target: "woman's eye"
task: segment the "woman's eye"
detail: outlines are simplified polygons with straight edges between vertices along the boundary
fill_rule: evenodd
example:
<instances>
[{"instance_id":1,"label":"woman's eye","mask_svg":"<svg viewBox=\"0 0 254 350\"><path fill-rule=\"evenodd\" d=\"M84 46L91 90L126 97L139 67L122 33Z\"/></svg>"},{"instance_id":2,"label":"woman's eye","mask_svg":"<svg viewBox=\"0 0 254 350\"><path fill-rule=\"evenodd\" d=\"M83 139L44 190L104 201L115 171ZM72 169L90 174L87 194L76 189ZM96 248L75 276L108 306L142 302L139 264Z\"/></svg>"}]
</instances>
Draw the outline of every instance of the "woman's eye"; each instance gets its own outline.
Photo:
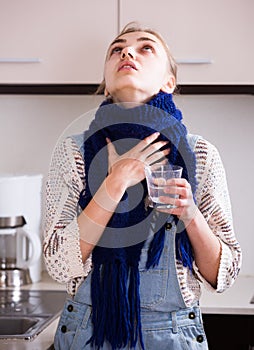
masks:
<instances>
[{"instance_id":1,"label":"woman's eye","mask_svg":"<svg viewBox=\"0 0 254 350\"><path fill-rule=\"evenodd\" d=\"M111 55L115 53L117 53L121 52L122 48L120 47L114 47L111 51Z\"/></svg>"},{"instance_id":2,"label":"woman's eye","mask_svg":"<svg viewBox=\"0 0 254 350\"><path fill-rule=\"evenodd\" d=\"M153 50L152 46L148 45L146 45L142 48L144 51L153 52Z\"/></svg>"}]
</instances>

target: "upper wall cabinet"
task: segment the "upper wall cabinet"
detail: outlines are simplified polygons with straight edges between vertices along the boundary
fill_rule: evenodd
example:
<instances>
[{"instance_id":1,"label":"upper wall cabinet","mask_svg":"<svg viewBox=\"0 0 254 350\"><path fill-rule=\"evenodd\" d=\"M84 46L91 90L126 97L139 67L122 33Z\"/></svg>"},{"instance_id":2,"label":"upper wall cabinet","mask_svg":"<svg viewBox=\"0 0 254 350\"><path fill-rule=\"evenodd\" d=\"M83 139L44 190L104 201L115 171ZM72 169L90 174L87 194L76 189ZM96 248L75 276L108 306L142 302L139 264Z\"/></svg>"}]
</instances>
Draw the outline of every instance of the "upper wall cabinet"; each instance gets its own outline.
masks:
<instances>
[{"instance_id":1,"label":"upper wall cabinet","mask_svg":"<svg viewBox=\"0 0 254 350\"><path fill-rule=\"evenodd\" d=\"M41 1L33 0L24 0L20 1L10 0L1 0L0 17L0 83L68 83L99 83L102 79L103 64L107 45L117 33L117 0L109 0L105 1L97 0L45 0Z\"/></svg>"},{"instance_id":2,"label":"upper wall cabinet","mask_svg":"<svg viewBox=\"0 0 254 350\"><path fill-rule=\"evenodd\" d=\"M254 9L254 0L183 0L179 1L165 0L148 1L144 0L120 0L120 23L121 27L131 21L136 21L149 26L159 31L167 41L173 55L179 64L178 75L178 83L183 84L254 84L254 47L253 43L254 33L254 23L253 19Z\"/></svg>"}]
</instances>

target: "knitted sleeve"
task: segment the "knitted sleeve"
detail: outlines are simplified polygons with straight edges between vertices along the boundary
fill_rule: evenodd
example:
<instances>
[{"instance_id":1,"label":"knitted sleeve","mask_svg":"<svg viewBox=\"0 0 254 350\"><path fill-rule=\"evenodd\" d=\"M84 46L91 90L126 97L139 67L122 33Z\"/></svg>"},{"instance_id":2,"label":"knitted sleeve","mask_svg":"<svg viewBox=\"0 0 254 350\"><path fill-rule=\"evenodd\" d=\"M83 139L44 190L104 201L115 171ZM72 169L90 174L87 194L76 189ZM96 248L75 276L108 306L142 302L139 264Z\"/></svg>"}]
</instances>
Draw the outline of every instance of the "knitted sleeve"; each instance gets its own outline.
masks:
<instances>
[{"instance_id":1,"label":"knitted sleeve","mask_svg":"<svg viewBox=\"0 0 254 350\"><path fill-rule=\"evenodd\" d=\"M52 158L46 186L46 201L45 205L43 253L46 267L51 277L61 283L67 283L67 290L69 294L74 294L77 287L89 272L91 268L91 256L83 265L79 242L79 230L77 222L78 204L79 196L84 184L84 161L75 142L71 138L67 138L60 144L56 148Z\"/></svg>"},{"instance_id":2,"label":"knitted sleeve","mask_svg":"<svg viewBox=\"0 0 254 350\"><path fill-rule=\"evenodd\" d=\"M198 185L197 202L200 210L204 216L214 234L217 236L221 243L222 250L216 292L222 292L232 285L240 270L242 255L240 246L236 238L234 233L230 199L227 184L225 172L220 156L216 148L207 141L203 139L199 139L196 146L197 168ZM205 280L198 271L196 266L196 271L199 277L208 289L214 290Z\"/></svg>"}]
</instances>

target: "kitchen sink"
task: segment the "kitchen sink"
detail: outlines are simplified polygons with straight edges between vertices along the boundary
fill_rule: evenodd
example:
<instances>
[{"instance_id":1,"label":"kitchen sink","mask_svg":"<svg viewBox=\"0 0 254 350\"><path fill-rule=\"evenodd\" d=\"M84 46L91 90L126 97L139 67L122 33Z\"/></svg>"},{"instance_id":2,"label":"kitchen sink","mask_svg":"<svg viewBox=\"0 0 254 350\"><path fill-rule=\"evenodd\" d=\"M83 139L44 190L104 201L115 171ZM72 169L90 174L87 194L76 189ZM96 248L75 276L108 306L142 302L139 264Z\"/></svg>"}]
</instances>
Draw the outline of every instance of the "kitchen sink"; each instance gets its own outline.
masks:
<instances>
[{"instance_id":1,"label":"kitchen sink","mask_svg":"<svg viewBox=\"0 0 254 350\"><path fill-rule=\"evenodd\" d=\"M51 291L53 290L46 291L22 290L0 290L0 339L11 339L15 338L31 340L32 338L36 336L52 322L55 318L59 316L66 298L66 292L62 291Z\"/></svg>"},{"instance_id":2,"label":"kitchen sink","mask_svg":"<svg viewBox=\"0 0 254 350\"><path fill-rule=\"evenodd\" d=\"M6 336L19 335L28 336L28 332L30 333L29 334L36 329L43 318L33 317L27 317L12 316L8 317L0 317L0 325L1 323L0 334L2 336Z\"/></svg>"}]
</instances>

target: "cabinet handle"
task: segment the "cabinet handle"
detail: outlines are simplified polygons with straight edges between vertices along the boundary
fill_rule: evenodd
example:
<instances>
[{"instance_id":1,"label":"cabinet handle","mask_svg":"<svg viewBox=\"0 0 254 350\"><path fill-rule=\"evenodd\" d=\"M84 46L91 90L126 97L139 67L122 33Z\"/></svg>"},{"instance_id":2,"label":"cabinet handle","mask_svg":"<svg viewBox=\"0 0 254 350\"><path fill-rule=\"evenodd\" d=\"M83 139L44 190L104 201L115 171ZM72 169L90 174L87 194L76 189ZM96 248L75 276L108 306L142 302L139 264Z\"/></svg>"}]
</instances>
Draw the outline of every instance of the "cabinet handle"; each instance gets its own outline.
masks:
<instances>
[{"instance_id":1,"label":"cabinet handle","mask_svg":"<svg viewBox=\"0 0 254 350\"><path fill-rule=\"evenodd\" d=\"M213 62L213 60L208 58L199 58L195 59L176 59L176 62L179 64L212 64Z\"/></svg>"},{"instance_id":2,"label":"cabinet handle","mask_svg":"<svg viewBox=\"0 0 254 350\"><path fill-rule=\"evenodd\" d=\"M38 58L0 58L0 63L39 63L43 60L42 59Z\"/></svg>"}]
</instances>

